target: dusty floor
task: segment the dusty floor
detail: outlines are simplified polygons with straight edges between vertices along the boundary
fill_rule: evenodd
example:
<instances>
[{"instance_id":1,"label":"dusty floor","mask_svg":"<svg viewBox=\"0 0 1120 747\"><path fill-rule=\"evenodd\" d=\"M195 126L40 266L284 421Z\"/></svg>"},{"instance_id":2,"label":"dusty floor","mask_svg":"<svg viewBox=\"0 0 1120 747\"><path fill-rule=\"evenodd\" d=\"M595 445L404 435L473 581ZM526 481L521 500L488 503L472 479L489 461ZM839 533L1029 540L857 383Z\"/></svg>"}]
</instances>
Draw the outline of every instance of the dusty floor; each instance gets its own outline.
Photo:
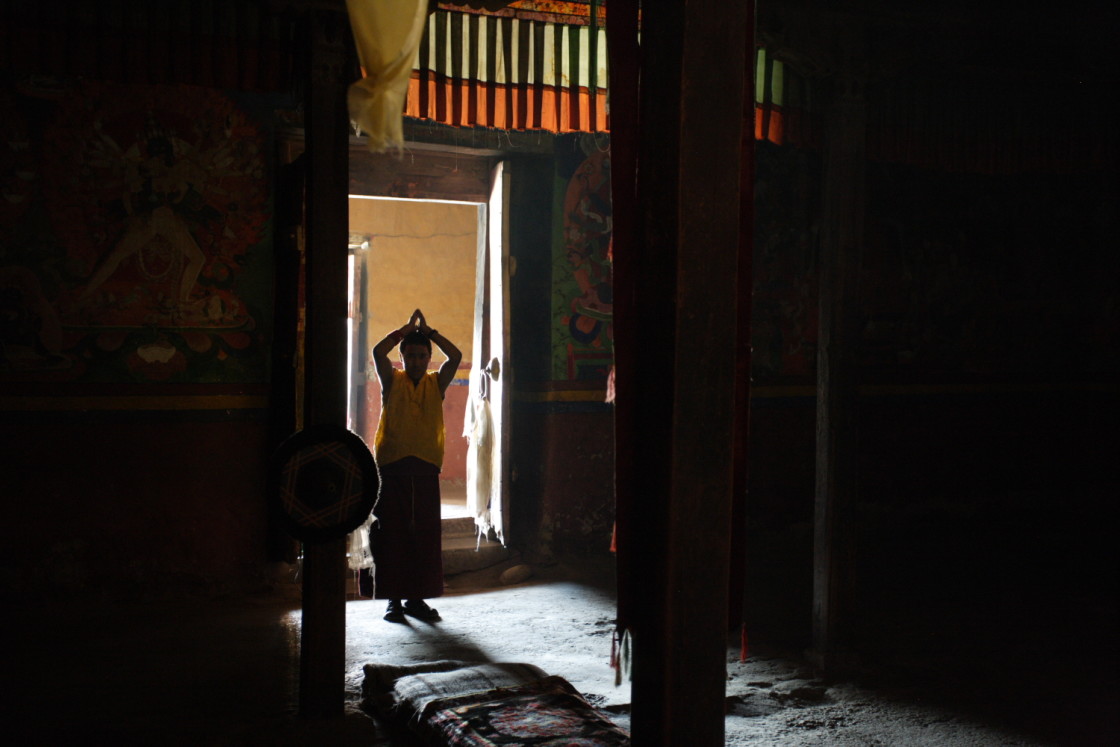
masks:
<instances>
[{"instance_id":1,"label":"dusty floor","mask_svg":"<svg viewBox=\"0 0 1120 747\"><path fill-rule=\"evenodd\" d=\"M306 721L296 717L300 610L294 590L225 601L155 601L109 604L74 603L8 611L21 630L6 641L10 647L4 732L10 744L57 744L72 738L118 744L292 745L313 744L394 744L392 737L360 708L361 666L368 661L409 662L446 657L480 661L526 661L565 677L615 720L628 725L629 687L616 687L608 664L614 607L610 558L537 567L531 580L508 588L497 583L498 567L450 578L448 594L436 602L444 622L396 625L382 621L383 603L357 599L347 603L346 692L345 717L328 722ZM1018 745L1115 744L1116 689L1095 689L1081 698L1082 709L1070 709L1069 700L1053 697L1067 683L1041 680L1032 698L1014 707L988 683L919 689L912 680L871 673L857 681L824 682L793 652L755 641L750 660L740 664L737 637L730 637L728 649L726 744L733 745Z\"/></svg>"}]
</instances>

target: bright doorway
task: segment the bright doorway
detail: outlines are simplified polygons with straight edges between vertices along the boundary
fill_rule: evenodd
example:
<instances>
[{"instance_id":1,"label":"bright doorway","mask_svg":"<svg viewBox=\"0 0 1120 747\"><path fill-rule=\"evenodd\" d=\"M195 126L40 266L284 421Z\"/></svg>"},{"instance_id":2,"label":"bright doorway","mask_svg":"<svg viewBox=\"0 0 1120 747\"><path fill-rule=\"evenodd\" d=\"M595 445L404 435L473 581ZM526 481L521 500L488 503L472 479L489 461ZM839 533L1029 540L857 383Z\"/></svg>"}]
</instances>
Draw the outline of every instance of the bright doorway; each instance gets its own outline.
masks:
<instances>
[{"instance_id":1,"label":"bright doorway","mask_svg":"<svg viewBox=\"0 0 1120 747\"><path fill-rule=\"evenodd\" d=\"M466 517L466 492L468 440L464 436L465 413L470 403L469 373L476 358L472 343L475 338L476 270L480 244L486 240L486 204L479 203L351 196L349 203L350 258L349 263L349 306L348 427L372 445L381 409L380 390L371 360L371 349L388 331L399 328L417 307L423 310L430 325L438 330L464 352L459 371L445 396L444 415L447 434L441 484L443 518ZM436 369L445 358L434 346L432 367Z\"/></svg>"}]
</instances>

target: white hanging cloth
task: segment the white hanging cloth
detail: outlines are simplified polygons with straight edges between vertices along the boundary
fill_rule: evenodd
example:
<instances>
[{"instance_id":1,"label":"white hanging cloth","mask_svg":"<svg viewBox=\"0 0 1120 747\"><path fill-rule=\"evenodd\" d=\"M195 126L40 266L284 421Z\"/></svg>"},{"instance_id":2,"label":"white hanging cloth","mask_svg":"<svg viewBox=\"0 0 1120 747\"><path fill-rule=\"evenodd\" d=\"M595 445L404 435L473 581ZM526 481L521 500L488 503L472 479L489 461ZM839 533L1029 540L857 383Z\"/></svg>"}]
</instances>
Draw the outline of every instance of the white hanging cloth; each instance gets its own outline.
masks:
<instances>
[{"instance_id":1,"label":"white hanging cloth","mask_svg":"<svg viewBox=\"0 0 1120 747\"><path fill-rule=\"evenodd\" d=\"M492 528L497 530L499 539L504 543L500 527L495 527L491 519L490 502L492 484L493 442L493 423L488 399L479 393L479 380L480 372L473 368L470 375L470 392L464 418L464 436L469 439L466 461L466 502L468 513L474 518L480 541Z\"/></svg>"},{"instance_id":2,"label":"white hanging cloth","mask_svg":"<svg viewBox=\"0 0 1120 747\"><path fill-rule=\"evenodd\" d=\"M364 77L350 86L348 92L348 106L350 117L360 130L367 134L369 151L382 152L390 148L399 149L403 143L402 115L410 77L428 15L428 0L347 0L347 8Z\"/></svg>"},{"instance_id":3,"label":"white hanging cloth","mask_svg":"<svg viewBox=\"0 0 1120 747\"><path fill-rule=\"evenodd\" d=\"M356 571L365 568L371 568L375 565L369 542L369 531L376 517L371 513L364 523L347 536L347 560L349 569Z\"/></svg>"}]
</instances>

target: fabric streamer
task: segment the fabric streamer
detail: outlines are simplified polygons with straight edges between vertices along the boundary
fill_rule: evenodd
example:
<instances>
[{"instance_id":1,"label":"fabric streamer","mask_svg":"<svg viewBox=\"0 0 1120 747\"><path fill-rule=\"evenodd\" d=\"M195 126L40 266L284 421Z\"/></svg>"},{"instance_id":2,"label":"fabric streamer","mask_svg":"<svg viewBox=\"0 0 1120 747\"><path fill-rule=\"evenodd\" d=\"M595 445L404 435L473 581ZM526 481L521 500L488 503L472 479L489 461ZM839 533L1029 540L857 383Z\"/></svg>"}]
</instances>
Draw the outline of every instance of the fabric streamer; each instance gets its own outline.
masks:
<instances>
[{"instance_id":1,"label":"fabric streamer","mask_svg":"<svg viewBox=\"0 0 1120 747\"><path fill-rule=\"evenodd\" d=\"M620 683L623 681L628 682L632 680L632 665L633 661L632 638L632 634L630 630L623 631L620 641L618 667Z\"/></svg>"},{"instance_id":2,"label":"fabric streamer","mask_svg":"<svg viewBox=\"0 0 1120 747\"><path fill-rule=\"evenodd\" d=\"M376 519L375 515L371 513L363 524L347 536L347 553L348 567L355 571L365 568L373 568L374 562L369 542L369 531L372 524Z\"/></svg>"},{"instance_id":3,"label":"fabric streamer","mask_svg":"<svg viewBox=\"0 0 1120 747\"><path fill-rule=\"evenodd\" d=\"M347 0L347 7L358 56L364 77L349 87L347 99L350 118L368 137L368 147L371 152L380 153L392 148L399 151L404 141L402 115L410 77L423 31L427 26L428 0Z\"/></svg>"},{"instance_id":4,"label":"fabric streamer","mask_svg":"<svg viewBox=\"0 0 1120 747\"><path fill-rule=\"evenodd\" d=\"M612 638L611 666L615 671L615 687L619 686L624 682L629 682L632 678L632 663L633 659L632 646L632 636L630 630L625 630L620 633L616 630Z\"/></svg>"},{"instance_id":5,"label":"fabric streamer","mask_svg":"<svg viewBox=\"0 0 1120 747\"><path fill-rule=\"evenodd\" d=\"M493 427L489 401L478 393L477 378L482 374L472 369L470 387L471 395L467 403L464 421L464 435L469 441L466 463L467 511L474 518L478 534L478 542L494 528L493 524L489 505L492 485Z\"/></svg>"}]
</instances>

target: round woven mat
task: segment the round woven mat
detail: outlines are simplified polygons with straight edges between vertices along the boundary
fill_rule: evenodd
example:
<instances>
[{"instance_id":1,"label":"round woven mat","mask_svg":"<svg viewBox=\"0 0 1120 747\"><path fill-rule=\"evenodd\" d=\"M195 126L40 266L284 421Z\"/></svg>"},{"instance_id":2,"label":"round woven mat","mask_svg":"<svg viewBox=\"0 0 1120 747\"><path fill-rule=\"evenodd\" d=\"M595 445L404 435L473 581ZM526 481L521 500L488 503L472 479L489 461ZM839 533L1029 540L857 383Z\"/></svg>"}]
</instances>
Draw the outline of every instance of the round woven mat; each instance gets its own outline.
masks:
<instances>
[{"instance_id":1,"label":"round woven mat","mask_svg":"<svg viewBox=\"0 0 1120 747\"><path fill-rule=\"evenodd\" d=\"M339 538L359 527L372 511L378 493L379 479L374 459L368 447L360 437L342 426L321 424L309 427L290 436L278 447L271 460L269 474L269 499L283 526L296 539L307 542L321 542Z\"/></svg>"}]
</instances>

